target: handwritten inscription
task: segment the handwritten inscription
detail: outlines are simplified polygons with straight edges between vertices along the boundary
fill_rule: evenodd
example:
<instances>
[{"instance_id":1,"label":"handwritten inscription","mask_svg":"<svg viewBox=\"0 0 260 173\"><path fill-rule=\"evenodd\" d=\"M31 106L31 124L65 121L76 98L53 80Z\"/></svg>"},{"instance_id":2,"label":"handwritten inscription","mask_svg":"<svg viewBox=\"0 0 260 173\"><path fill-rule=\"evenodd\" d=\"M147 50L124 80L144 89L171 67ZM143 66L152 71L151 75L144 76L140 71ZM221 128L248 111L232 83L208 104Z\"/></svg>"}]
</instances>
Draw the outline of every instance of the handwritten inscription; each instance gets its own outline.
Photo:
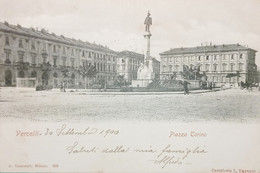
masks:
<instances>
[{"instance_id":1,"label":"handwritten inscription","mask_svg":"<svg viewBox=\"0 0 260 173\"><path fill-rule=\"evenodd\" d=\"M147 149L132 148L122 145L117 145L119 146L101 148L96 146L92 146L80 145L78 141L76 141L71 145L66 148L66 151L70 154L86 154L97 153L112 154L135 153L147 153L151 154L152 159L147 161L153 162L151 163L158 165L163 169L168 165L171 165L192 164L189 162L187 162L189 157L197 155L202 155L207 153L208 152L205 148L203 145L203 147L199 146L192 148L178 149L174 148L171 144L169 144L165 147L156 149L151 146Z\"/></svg>"},{"instance_id":2,"label":"handwritten inscription","mask_svg":"<svg viewBox=\"0 0 260 173\"><path fill-rule=\"evenodd\" d=\"M46 128L46 129L43 133L38 130L30 131L28 131L16 130L16 136L23 137L29 137L46 136L81 136L92 135L96 135L103 136L104 138L111 135L115 136L119 134L119 130L109 129L101 129L94 127L87 127L83 129L78 129L71 127L70 127L66 124L62 124L60 128L54 129Z\"/></svg>"}]
</instances>

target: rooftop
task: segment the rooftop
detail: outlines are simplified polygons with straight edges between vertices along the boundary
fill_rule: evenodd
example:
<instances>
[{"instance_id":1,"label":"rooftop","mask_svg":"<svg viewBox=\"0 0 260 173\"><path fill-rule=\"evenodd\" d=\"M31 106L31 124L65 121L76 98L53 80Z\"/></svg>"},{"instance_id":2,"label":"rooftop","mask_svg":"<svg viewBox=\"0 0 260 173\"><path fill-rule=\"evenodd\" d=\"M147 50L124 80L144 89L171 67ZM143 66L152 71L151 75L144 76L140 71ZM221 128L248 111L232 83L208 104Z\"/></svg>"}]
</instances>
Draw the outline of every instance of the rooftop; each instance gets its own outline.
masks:
<instances>
[{"instance_id":1,"label":"rooftop","mask_svg":"<svg viewBox=\"0 0 260 173\"><path fill-rule=\"evenodd\" d=\"M171 49L167 51L160 53L160 55L165 55L178 54L195 53L215 52L223 52L230 51L247 50L251 50L257 52L257 51L252 49L245 46L243 46L239 44L224 44L222 45L218 45L202 46L181 48L177 48Z\"/></svg>"},{"instance_id":2,"label":"rooftop","mask_svg":"<svg viewBox=\"0 0 260 173\"><path fill-rule=\"evenodd\" d=\"M120 57L125 56L133 58L138 58L136 57L140 58L144 58L144 56L145 55L134 52L125 50L118 53L119 58Z\"/></svg>"},{"instance_id":3,"label":"rooftop","mask_svg":"<svg viewBox=\"0 0 260 173\"><path fill-rule=\"evenodd\" d=\"M48 30L44 29L39 30L34 28L27 28L23 27L20 25L14 25L7 23L9 22L3 22L5 23L0 22L0 31L12 33L26 36L27 37L32 37L45 40L50 41L56 42L64 44L68 44L72 46L78 46L84 48L93 49L99 51L104 51L115 54L116 52L112 50L107 47L100 45L94 44L87 42L82 41L71 38L66 37L62 35L57 35L54 33L49 33Z\"/></svg>"}]
</instances>

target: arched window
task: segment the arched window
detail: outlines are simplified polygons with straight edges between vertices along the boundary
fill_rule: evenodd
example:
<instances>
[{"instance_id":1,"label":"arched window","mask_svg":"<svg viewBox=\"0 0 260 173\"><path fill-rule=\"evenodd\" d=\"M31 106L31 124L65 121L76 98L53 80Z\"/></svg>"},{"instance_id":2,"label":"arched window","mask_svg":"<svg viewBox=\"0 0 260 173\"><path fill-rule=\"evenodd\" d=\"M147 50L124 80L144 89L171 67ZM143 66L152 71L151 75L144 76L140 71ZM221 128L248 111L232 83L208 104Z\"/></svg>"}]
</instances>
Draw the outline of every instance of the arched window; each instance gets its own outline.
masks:
<instances>
[{"instance_id":1,"label":"arched window","mask_svg":"<svg viewBox=\"0 0 260 173\"><path fill-rule=\"evenodd\" d=\"M230 64L230 70L233 71L235 70L235 64L231 63L233 64Z\"/></svg>"},{"instance_id":2,"label":"arched window","mask_svg":"<svg viewBox=\"0 0 260 173\"><path fill-rule=\"evenodd\" d=\"M173 69L172 70L173 66L171 65L170 64L169 69L170 73Z\"/></svg>"}]
</instances>

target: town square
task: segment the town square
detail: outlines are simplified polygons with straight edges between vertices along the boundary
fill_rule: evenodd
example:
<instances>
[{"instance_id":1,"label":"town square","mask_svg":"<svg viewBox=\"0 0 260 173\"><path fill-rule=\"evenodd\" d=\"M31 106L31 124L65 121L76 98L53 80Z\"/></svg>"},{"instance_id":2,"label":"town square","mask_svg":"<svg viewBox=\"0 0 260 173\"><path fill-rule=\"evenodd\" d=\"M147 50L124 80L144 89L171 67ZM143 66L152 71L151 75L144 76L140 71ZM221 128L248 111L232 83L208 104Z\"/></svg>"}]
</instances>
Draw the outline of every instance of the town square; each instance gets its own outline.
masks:
<instances>
[{"instance_id":1,"label":"town square","mask_svg":"<svg viewBox=\"0 0 260 173\"><path fill-rule=\"evenodd\" d=\"M260 0L254 0L133 0L0 0L0 149L0 172L38 172L121 173L158 172L167 173L171 172L190 173L196 172L219 173L257 173L260 169L260 125L260 59L259 55L260 47Z\"/></svg>"}]
</instances>

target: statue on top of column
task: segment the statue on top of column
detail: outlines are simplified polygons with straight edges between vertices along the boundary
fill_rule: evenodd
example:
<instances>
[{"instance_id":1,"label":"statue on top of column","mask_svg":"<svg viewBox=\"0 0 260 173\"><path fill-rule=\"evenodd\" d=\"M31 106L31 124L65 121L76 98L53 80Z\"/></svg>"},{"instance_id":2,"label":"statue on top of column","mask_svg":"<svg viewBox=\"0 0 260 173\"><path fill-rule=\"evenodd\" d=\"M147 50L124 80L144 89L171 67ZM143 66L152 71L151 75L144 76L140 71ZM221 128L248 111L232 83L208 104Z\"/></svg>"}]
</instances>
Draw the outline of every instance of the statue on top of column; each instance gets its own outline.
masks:
<instances>
[{"instance_id":1,"label":"statue on top of column","mask_svg":"<svg viewBox=\"0 0 260 173\"><path fill-rule=\"evenodd\" d=\"M145 25L145 31L150 32L150 25L152 25L152 18L150 17L150 13L148 10L148 13L144 23Z\"/></svg>"}]
</instances>

